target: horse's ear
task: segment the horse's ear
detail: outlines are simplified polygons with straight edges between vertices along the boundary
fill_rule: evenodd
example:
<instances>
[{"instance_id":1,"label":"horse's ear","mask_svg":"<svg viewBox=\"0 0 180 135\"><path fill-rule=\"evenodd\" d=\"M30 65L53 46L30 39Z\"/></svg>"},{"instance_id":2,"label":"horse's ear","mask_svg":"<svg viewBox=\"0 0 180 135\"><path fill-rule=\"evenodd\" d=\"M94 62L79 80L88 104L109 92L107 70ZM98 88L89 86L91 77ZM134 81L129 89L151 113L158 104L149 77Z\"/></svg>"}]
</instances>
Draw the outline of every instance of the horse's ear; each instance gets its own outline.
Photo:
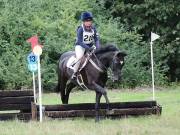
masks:
<instances>
[{"instance_id":1,"label":"horse's ear","mask_svg":"<svg viewBox=\"0 0 180 135\"><path fill-rule=\"evenodd\" d=\"M116 56L120 58L120 57L124 57L128 55L124 52L120 51L119 51Z\"/></svg>"}]
</instances>

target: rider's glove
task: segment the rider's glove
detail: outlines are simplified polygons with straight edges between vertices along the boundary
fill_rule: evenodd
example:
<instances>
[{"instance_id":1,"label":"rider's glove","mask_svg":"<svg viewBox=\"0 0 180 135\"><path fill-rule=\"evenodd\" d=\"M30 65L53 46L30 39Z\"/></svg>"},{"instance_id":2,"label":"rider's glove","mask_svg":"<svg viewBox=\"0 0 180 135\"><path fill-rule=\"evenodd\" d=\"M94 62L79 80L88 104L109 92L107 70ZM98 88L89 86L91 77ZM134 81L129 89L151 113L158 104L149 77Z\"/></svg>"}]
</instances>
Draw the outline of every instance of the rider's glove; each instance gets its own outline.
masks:
<instances>
[{"instance_id":1,"label":"rider's glove","mask_svg":"<svg viewBox=\"0 0 180 135\"><path fill-rule=\"evenodd\" d=\"M89 48L90 53L91 52L96 50L96 46L93 45L93 46Z\"/></svg>"}]
</instances>

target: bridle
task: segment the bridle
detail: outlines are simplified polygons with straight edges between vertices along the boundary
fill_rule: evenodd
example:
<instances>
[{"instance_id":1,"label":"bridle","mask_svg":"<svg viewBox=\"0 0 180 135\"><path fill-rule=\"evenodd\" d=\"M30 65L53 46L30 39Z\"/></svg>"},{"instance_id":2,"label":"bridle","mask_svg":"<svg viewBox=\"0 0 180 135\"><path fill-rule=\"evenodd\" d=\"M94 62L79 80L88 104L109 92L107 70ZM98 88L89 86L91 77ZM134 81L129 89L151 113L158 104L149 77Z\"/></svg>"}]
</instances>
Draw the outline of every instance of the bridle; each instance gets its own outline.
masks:
<instances>
[{"instance_id":1,"label":"bridle","mask_svg":"<svg viewBox=\"0 0 180 135\"><path fill-rule=\"evenodd\" d=\"M93 55L95 58L97 62L97 64L99 64L97 65L100 68L100 67L103 67L101 68L101 72L109 71L110 72L110 77L114 81L114 74L111 68L108 68L98 59L93 50L92 52L91 51L89 56ZM113 59L110 65L110 67L113 67L114 57L113 57ZM117 54L116 52L114 56ZM90 61L90 62L92 62ZM91 60L91 59L90 59ZM98 65L99 65L99 66ZM100 70L99 71L100 71Z\"/></svg>"}]
</instances>

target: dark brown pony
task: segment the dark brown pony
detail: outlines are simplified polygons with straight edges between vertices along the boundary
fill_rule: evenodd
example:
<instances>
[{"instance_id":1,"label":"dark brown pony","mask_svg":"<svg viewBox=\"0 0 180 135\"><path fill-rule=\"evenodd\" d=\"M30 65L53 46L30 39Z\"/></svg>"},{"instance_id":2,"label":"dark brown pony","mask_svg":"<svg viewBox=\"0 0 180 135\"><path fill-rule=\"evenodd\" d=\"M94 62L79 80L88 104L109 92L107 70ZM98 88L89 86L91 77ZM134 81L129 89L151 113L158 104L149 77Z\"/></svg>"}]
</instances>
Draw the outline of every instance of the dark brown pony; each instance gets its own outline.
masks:
<instances>
[{"instance_id":1,"label":"dark brown pony","mask_svg":"<svg viewBox=\"0 0 180 135\"><path fill-rule=\"evenodd\" d=\"M114 45L110 45L97 49L91 56L91 60L95 63L96 67L90 62L88 62L84 68L79 72L82 76L85 86L90 90L92 90L96 92L96 102L95 106L96 114L96 121L100 120L99 119L98 110L99 112L99 105L102 94L105 98L107 106L107 109L109 109L109 101L105 87L108 78L107 75L107 70L109 67L112 71L113 77L113 81L117 81L121 79L121 70L124 64L124 58L126 55L126 53L121 51L116 47ZM58 69L58 91L59 91L61 95L61 99L63 104L68 104L69 96L70 93L73 88L78 85L77 81L70 81L71 76L73 72L69 67L68 69L66 65L68 60L71 56L76 54L74 52L70 51L71 52L66 52L62 54L59 60Z\"/></svg>"}]
</instances>

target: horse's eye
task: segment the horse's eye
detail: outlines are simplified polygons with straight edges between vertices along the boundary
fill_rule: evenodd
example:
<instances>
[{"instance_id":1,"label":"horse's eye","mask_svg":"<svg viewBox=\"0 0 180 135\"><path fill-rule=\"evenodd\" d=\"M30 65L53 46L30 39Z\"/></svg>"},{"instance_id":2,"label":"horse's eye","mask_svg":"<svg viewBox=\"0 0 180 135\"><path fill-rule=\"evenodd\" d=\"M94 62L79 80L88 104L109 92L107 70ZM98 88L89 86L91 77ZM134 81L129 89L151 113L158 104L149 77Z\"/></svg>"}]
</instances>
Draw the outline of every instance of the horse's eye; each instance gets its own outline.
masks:
<instances>
[{"instance_id":1,"label":"horse's eye","mask_svg":"<svg viewBox=\"0 0 180 135\"><path fill-rule=\"evenodd\" d=\"M116 58L114 61L115 64L119 63L119 62Z\"/></svg>"}]
</instances>

